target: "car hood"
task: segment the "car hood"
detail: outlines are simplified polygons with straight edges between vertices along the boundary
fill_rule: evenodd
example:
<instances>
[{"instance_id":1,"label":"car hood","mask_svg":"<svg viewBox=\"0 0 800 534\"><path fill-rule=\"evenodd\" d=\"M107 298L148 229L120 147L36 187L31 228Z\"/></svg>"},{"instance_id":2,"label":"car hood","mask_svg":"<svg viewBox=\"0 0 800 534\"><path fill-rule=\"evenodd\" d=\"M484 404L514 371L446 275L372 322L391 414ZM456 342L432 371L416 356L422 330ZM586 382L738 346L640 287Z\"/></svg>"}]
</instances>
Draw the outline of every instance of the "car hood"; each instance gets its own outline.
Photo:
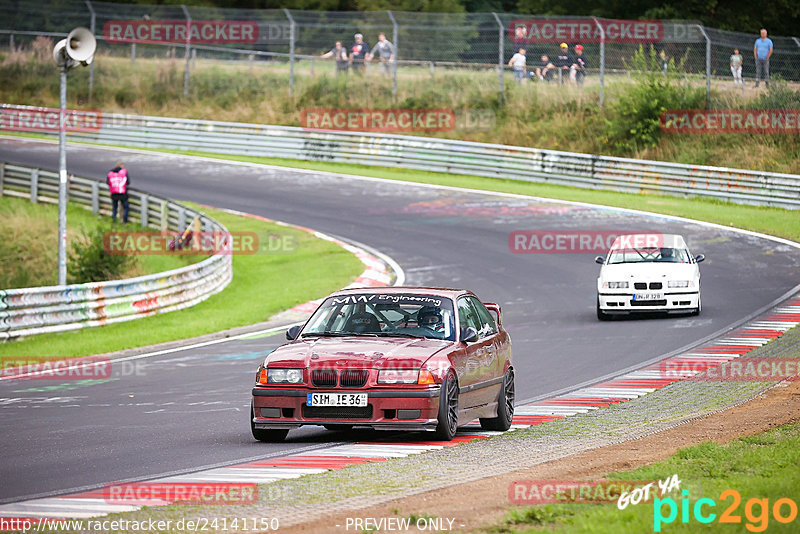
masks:
<instances>
[{"instance_id":1,"label":"car hood","mask_svg":"<svg viewBox=\"0 0 800 534\"><path fill-rule=\"evenodd\" d=\"M682 280L686 279L691 280L696 276L698 271L696 264L680 263L654 263L634 263L606 265L601 269L600 278L606 280L625 281L633 278L653 280L663 279L670 280Z\"/></svg>"},{"instance_id":2,"label":"car hood","mask_svg":"<svg viewBox=\"0 0 800 534\"><path fill-rule=\"evenodd\" d=\"M418 368L433 355L452 344L451 341L431 339L389 338L373 338L363 336L348 338L328 338L322 337L300 340L280 347L267 356L265 363L271 367L322 367L341 366L363 368L382 368L388 365L399 365L405 368Z\"/></svg>"}]
</instances>

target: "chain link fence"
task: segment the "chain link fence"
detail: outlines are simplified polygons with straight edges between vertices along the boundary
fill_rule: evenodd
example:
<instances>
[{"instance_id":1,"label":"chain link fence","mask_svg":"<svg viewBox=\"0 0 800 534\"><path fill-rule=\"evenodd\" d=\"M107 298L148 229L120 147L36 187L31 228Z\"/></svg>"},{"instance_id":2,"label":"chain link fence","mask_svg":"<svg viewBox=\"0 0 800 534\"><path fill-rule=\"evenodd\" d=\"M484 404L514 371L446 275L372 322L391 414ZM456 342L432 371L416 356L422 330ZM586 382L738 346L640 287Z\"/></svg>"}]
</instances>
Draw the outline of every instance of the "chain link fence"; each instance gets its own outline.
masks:
<instances>
[{"instance_id":1,"label":"chain link fence","mask_svg":"<svg viewBox=\"0 0 800 534\"><path fill-rule=\"evenodd\" d=\"M282 9L237 9L174 5L140 5L81 0L61 0L55 3L42 0L0 0L5 19L0 35L10 49L28 43L40 35L62 38L75 26L87 26L97 35L99 54L130 57L131 62L143 57L171 58L184 61L184 94L188 95L192 69L197 61L222 61L251 66L257 63L286 73L288 90L292 91L298 77L340 74L391 77L393 94L404 80L428 78L435 84L436 72L455 69L493 73L501 98L505 87L516 79L509 61L521 46L527 50L527 64L523 80L537 82L536 70L546 54L548 62L557 67L563 41L574 59L575 45L581 44L586 62L586 84L597 87L601 105L608 84L631 76L631 59L640 47L656 49L659 60L706 87L709 107L712 84L733 84L729 58L737 47L743 59L742 76L751 83L756 75L753 47L756 35L707 28L694 21L623 21L585 17L554 17L505 13L420 13L384 11L354 12L305 11ZM770 62L771 77L793 82L800 82L800 38L771 36L775 50ZM338 40L351 56L357 33L363 34L363 42L373 50L381 32L392 45L387 51L361 63L360 59L337 66L335 60L321 58ZM548 73L555 83L571 83L569 68L554 68Z\"/></svg>"}]
</instances>

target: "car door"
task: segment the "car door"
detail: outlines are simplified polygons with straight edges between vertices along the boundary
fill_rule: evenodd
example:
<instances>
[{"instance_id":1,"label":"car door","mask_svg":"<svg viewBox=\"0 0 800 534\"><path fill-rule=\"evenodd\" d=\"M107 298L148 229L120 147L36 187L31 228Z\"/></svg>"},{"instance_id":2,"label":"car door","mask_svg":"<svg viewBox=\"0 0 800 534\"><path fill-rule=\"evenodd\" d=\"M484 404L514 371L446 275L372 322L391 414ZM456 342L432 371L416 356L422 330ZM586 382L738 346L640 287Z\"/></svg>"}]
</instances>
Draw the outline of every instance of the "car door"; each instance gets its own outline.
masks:
<instances>
[{"instance_id":1,"label":"car door","mask_svg":"<svg viewBox=\"0 0 800 534\"><path fill-rule=\"evenodd\" d=\"M481 405L497 401L500 390L504 367L504 359L502 352L501 340L499 340L499 329L495 320L480 300L471 295L468 299L475 311L480 326L478 343L483 349L480 355L480 364L481 368L476 390L476 401Z\"/></svg>"},{"instance_id":2,"label":"car door","mask_svg":"<svg viewBox=\"0 0 800 534\"><path fill-rule=\"evenodd\" d=\"M485 396L483 381L487 379L486 362L490 353L491 339L485 335L481 338L482 325L476 309L470 300L470 296L465 296L458 299L457 304L459 319L459 336L468 327L473 327L479 336L478 340L468 343L464 343L464 364L462 373L459 377L460 395L460 401L465 409L486 403L482 400Z\"/></svg>"}]
</instances>

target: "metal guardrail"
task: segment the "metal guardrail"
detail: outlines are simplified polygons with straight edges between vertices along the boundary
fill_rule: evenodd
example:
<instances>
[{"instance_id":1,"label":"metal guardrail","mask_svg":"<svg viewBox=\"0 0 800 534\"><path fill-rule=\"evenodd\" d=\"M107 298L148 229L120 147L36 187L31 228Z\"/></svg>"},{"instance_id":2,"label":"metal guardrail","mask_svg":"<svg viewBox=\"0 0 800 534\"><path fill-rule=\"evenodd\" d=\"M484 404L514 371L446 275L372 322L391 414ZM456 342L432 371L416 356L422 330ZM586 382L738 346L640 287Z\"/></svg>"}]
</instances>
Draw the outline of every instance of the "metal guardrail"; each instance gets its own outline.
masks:
<instances>
[{"instance_id":1,"label":"metal guardrail","mask_svg":"<svg viewBox=\"0 0 800 534\"><path fill-rule=\"evenodd\" d=\"M223 252L211 256L198 263L174 270L129 279L69 285L0 290L0 341L36 334L72 330L131 320L155 314L178 310L194 305L225 288L232 279L232 255ZM197 216L204 231L228 234L225 227L207 215L158 196L132 190L129 194L130 204L130 220L136 221L143 227L151 227L163 230L182 230ZM58 202L58 173L0 162L0 194L28 198L33 202ZM107 189L96 180L70 175L68 195L71 202L90 207L94 213L110 213L111 201Z\"/></svg>"},{"instance_id":2,"label":"metal guardrail","mask_svg":"<svg viewBox=\"0 0 800 534\"><path fill-rule=\"evenodd\" d=\"M312 130L296 127L115 114L104 114L100 131L88 133L69 133L69 139L104 144L207 152L374 165L556 184L633 193L654 193L681 196L700 196L738 203L794 209L800 208L800 175L796 175L613 157L493 144L403 135Z\"/></svg>"}]
</instances>

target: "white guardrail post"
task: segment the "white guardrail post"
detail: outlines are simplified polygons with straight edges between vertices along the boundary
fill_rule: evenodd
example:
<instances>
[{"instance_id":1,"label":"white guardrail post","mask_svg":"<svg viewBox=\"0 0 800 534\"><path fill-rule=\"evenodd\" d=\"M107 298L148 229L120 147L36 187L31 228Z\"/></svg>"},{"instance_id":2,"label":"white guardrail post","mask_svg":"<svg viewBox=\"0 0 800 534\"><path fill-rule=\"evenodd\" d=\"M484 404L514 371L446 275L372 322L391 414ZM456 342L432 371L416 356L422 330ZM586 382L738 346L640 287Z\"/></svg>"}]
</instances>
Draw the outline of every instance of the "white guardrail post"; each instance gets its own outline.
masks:
<instances>
[{"instance_id":1,"label":"white guardrail post","mask_svg":"<svg viewBox=\"0 0 800 534\"><path fill-rule=\"evenodd\" d=\"M69 285L0 290L0 341L42 333L73 330L130 320L189 307L224 289L232 279L232 250L223 243L220 252L192 265L169 271L129 279ZM56 198L59 180L59 173L0 162L0 194L25 198ZM129 194L131 203L131 215L135 220L137 211L142 226L148 226L150 221L155 222L151 227L181 231L185 228L169 222L168 211L170 207L182 215L174 221L197 217L206 221L206 226L215 228L224 235L228 233L225 227L206 215L163 198L131 190ZM99 182L91 179L72 176L69 185L69 196L72 201L92 209L94 213L110 211L110 198L106 190L100 193Z\"/></svg>"}]
</instances>

